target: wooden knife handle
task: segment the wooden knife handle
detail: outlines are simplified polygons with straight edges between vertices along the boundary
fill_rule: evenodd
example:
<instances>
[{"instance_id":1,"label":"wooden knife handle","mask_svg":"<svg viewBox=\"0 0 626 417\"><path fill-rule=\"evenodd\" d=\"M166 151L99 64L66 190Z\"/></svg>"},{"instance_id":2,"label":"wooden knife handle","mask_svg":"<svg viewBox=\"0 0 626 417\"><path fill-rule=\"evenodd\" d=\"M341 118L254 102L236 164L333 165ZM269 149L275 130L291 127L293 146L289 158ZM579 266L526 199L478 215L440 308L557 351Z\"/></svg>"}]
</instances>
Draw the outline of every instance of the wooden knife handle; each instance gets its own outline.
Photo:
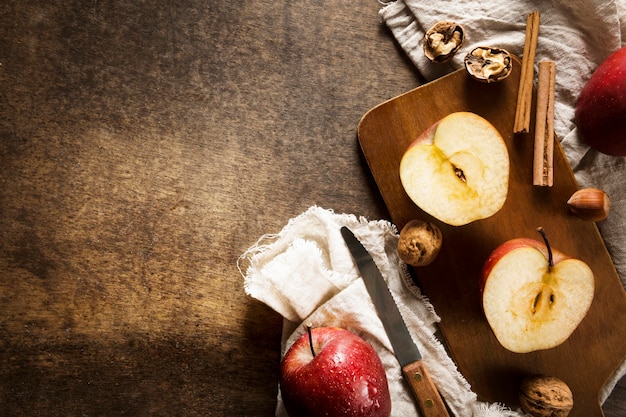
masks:
<instances>
[{"instance_id":1,"label":"wooden knife handle","mask_svg":"<svg viewBox=\"0 0 626 417\"><path fill-rule=\"evenodd\" d=\"M450 415L436 387L431 379L429 374L422 360L418 360L403 367L402 370L404 377L410 385L413 393L417 401L420 412L423 417L449 417Z\"/></svg>"}]
</instances>

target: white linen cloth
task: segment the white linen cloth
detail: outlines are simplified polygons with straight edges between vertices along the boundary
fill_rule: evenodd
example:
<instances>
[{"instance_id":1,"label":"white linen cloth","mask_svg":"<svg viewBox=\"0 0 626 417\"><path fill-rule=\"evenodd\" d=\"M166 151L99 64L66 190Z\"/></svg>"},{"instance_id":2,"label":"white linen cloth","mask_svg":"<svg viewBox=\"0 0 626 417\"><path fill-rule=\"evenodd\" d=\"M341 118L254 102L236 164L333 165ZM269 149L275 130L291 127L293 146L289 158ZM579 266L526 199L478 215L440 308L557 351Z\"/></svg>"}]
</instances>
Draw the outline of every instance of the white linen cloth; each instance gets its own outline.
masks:
<instances>
[{"instance_id":1,"label":"white linen cloth","mask_svg":"<svg viewBox=\"0 0 626 417\"><path fill-rule=\"evenodd\" d=\"M278 234L264 236L239 258L239 267L244 279L244 288L249 295L265 303L284 317L282 353L305 331L303 323L311 323L314 327L335 326L351 330L369 342L376 350L385 366L392 400L392 416L402 417L419 414L414 401L402 378L401 370L387 336L340 232L341 225L349 227L372 255L387 282L410 332L422 354L426 365L448 405L456 416L491 417L506 417L523 416L522 412L510 410L501 405L480 402L435 335L439 318L430 303L413 283L404 264L400 262L397 253L398 232L395 226L387 221L371 221L348 214L336 214L332 211L313 206L289 222ZM286 416L279 394L276 416Z\"/></svg>"},{"instance_id":2,"label":"white linen cloth","mask_svg":"<svg viewBox=\"0 0 626 417\"><path fill-rule=\"evenodd\" d=\"M464 55L478 45L503 48L522 59L527 15L536 9L541 13L541 17L535 62L535 83L538 63L542 60L553 60L556 64L555 112L555 131L580 187L595 187L606 191L612 202L611 212L606 220L597 223L622 283L626 288L626 157L608 156L588 147L579 137L574 121L575 104L581 90L599 64L613 52L626 44L626 0L520 0L505 2L495 0L465 1L435 0L396 0L384 4L380 11L380 15L402 48L428 82L463 66ZM464 27L466 38L462 47L448 64L433 64L423 55L423 38L427 30L440 20L455 21ZM626 374L626 361L607 384L600 397L603 402L621 377Z\"/></svg>"}]
</instances>

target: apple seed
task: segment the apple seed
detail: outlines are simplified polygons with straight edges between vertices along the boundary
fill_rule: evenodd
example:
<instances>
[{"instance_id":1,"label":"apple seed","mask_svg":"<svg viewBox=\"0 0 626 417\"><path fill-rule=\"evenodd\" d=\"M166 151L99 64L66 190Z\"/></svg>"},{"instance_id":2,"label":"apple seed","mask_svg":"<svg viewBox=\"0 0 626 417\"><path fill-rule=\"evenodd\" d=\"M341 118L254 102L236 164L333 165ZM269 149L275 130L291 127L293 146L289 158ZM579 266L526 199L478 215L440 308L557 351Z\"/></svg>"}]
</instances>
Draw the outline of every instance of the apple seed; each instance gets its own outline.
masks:
<instances>
[{"instance_id":1,"label":"apple seed","mask_svg":"<svg viewBox=\"0 0 626 417\"><path fill-rule=\"evenodd\" d=\"M454 169L455 174L462 182L466 183L466 178L464 174L463 170L455 166Z\"/></svg>"},{"instance_id":2,"label":"apple seed","mask_svg":"<svg viewBox=\"0 0 626 417\"><path fill-rule=\"evenodd\" d=\"M555 296L550 287L545 288L545 285L538 293L535 297L532 304L531 311L531 315L535 316L534 315L546 309L550 309L554 303L555 299ZM546 298L546 289L550 291L549 295Z\"/></svg>"}]
</instances>

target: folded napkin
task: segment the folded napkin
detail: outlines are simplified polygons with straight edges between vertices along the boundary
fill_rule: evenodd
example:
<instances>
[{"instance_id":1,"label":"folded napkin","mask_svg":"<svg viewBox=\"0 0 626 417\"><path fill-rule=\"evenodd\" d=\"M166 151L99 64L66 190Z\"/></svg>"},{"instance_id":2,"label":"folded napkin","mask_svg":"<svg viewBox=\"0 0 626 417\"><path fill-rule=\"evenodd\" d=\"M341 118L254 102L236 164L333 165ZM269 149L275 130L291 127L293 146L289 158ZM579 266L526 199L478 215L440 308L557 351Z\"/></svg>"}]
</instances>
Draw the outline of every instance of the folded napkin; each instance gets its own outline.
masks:
<instances>
[{"instance_id":1,"label":"folded napkin","mask_svg":"<svg viewBox=\"0 0 626 417\"><path fill-rule=\"evenodd\" d=\"M439 318L430 303L414 284L405 265L397 257L398 232L394 225L386 221L373 221L346 214L340 214L315 206L290 221L278 234L264 236L239 258L239 267L244 277L244 286L247 294L261 301L282 315L284 319L282 347L282 354L305 330L302 323L311 323L314 327L335 326L351 330L369 342L378 353L386 369L392 401L392 416L419 415L415 403L402 378L401 370L387 336L340 232L341 225L349 227L371 254L386 280L414 340L423 356L425 363L442 395L456 416L503 417L524 416L521 412L508 409L502 405L480 402L435 335ZM279 394L276 416L286 416Z\"/></svg>"},{"instance_id":2,"label":"folded napkin","mask_svg":"<svg viewBox=\"0 0 626 417\"><path fill-rule=\"evenodd\" d=\"M468 1L432 0L396 0L384 4L379 13L402 48L423 76L430 81L463 66L464 55L478 45L503 48L521 58L523 54L526 20L527 14L537 9L541 14L541 19L535 63L545 60L556 62L555 115L555 131L580 187L595 187L606 191L612 202L611 211L607 219L597 224L622 282L626 288L626 157L608 156L589 148L579 137L574 121L575 104L580 92L595 69L610 54L626 44L626 0L519 0L512 2L493 0ZM445 64L433 64L423 54L423 38L427 30L440 20L450 20L461 24L465 30L465 43L450 62ZM608 383L600 395L603 402L619 379L626 374L626 361Z\"/></svg>"}]
</instances>

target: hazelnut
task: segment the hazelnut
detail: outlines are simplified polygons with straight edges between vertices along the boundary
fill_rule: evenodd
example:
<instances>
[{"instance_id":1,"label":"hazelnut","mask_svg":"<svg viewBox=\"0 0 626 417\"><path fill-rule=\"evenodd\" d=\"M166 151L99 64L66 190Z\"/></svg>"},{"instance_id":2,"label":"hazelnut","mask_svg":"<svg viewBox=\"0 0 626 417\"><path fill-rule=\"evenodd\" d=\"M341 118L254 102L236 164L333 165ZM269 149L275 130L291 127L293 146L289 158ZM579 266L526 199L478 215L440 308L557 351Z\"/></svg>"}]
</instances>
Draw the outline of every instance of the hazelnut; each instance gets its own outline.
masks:
<instances>
[{"instance_id":1,"label":"hazelnut","mask_svg":"<svg viewBox=\"0 0 626 417\"><path fill-rule=\"evenodd\" d=\"M556 377L550 376L534 375L524 379L520 387L519 395L520 405L524 411L536 417L566 417L569 413L573 406L573 395L570 389L565 382Z\"/></svg>"},{"instance_id":2,"label":"hazelnut","mask_svg":"<svg viewBox=\"0 0 626 417\"><path fill-rule=\"evenodd\" d=\"M512 60L509 52L503 49L479 46L470 51L465 58L465 68L471 77L479 81L488 83L500 81L504 79L511 73L512 65Z\"/></svg>"},{"instance_id":3,"label":"hazelnut","mask_svg":"<svg viewBox=\"0 0 626 417\"><path fill-rule=\"evenodd\" d=\"M400 259L408 265L417 266L424 266L430 264L436 257L442 245L442 235L441 231L435 224L415 219L407 223L401 230L397 249Z\"/></svg>"},{"instance_id":4,"label":"hazelnut","mask_svg":"<svg viewBox=\"0 0 626 417\"><path fill-rule=\"evenodd\" d=\"M611 203L609 197L604 191L594 188L585 188L577 191L571 196L567 202L571 212L584 220L597 221L604 220L609 214Z\"/></svg>"},{"instance_id":5,"label":"hazelnut","mask_svg":"<svg viewBox=\"0 0 626 417\"><path fill-rule=\"evenodd\" d=\"M425 33L423 48L426 56L430 61L437 63L443 63L449 61L462 45L464 40L464 32L463 27L454 22L442 21L437 23Z\"/></svg>"}]
</instances>

